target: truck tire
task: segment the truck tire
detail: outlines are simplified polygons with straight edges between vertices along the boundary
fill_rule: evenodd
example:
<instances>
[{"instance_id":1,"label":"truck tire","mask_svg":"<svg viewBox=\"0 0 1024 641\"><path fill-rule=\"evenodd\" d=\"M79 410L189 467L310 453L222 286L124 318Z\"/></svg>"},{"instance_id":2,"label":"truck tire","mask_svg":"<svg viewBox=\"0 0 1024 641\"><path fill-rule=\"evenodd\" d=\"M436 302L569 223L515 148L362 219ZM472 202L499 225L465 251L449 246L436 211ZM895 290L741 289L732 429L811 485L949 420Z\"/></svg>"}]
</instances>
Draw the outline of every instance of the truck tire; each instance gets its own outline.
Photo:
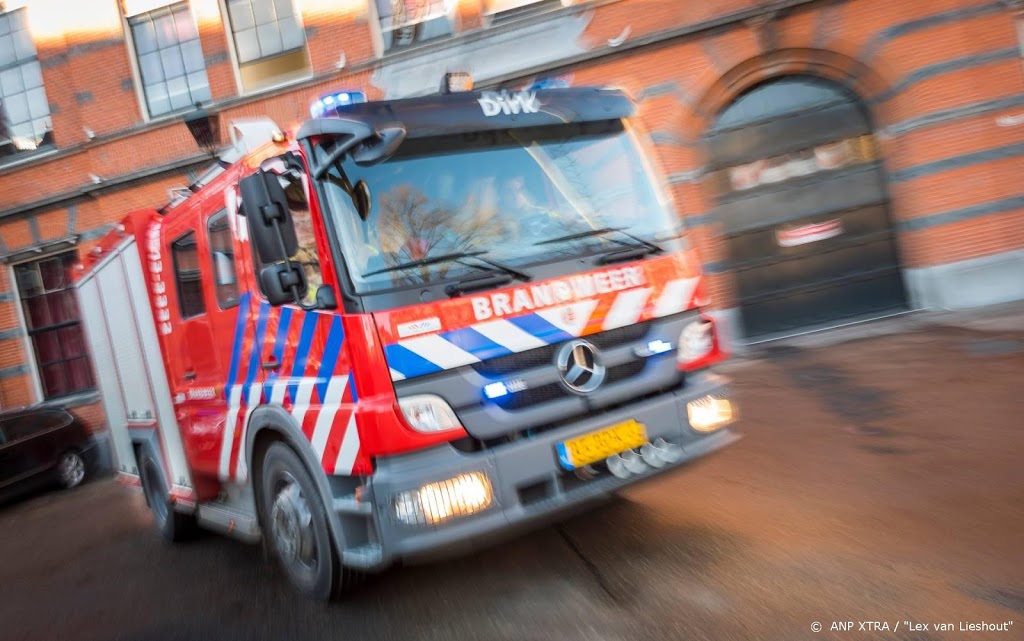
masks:
<instances>
[{"instance_id":1,"label":"truck tire","mask_svg":"<svg viewBox=\"0 0 1024 641\"><path fill-rule=\"evenodd\" d=\"M140 477L146 501L154 517L156 528L166 540L177 543L189 539L194 535L197 528L194 516L175 511L170 501L161 465L148 449L142 452L139 459Z\"/></svg>"},{"instance_id":2,"label":"truck tire","mask_svg":"<svg viewBox=\"0 0 1024 641\"><path fill-rule=\"evenodd\" d=\"M262 520L261 526L268 545L283 571L296 589L308 597L323 601L330 600L342 590L346 573L342 567L329 530L325 508L312 477L296 453L284 442L275 442L269 446L264 457L259 492Z\"/></svg>"}]
</instances>

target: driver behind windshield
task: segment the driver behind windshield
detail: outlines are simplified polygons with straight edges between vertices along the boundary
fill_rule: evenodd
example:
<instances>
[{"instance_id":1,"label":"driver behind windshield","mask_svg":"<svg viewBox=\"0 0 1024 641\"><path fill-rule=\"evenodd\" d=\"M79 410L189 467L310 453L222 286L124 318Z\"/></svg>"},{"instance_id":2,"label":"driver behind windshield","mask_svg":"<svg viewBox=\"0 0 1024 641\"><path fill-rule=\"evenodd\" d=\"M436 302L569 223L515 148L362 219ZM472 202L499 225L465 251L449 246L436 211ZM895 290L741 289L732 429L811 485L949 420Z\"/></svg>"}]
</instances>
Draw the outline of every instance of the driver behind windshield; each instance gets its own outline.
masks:
<instances>
[{"instance_id":1,"label":"driver behind windshield","mask_svg":"<svg viewBox=\"0 0 1024 641\"><path fill-rule=\"evenodd\" d=\"M500 207L505 220L514 221L520 240L533 241L545 238L553 234L564 233L556 230L564 227L564 223L558 213L539 201L526 187L526 179L522 176L514 176L504 180L500 197Z\"/></svg>"}]
</instances>

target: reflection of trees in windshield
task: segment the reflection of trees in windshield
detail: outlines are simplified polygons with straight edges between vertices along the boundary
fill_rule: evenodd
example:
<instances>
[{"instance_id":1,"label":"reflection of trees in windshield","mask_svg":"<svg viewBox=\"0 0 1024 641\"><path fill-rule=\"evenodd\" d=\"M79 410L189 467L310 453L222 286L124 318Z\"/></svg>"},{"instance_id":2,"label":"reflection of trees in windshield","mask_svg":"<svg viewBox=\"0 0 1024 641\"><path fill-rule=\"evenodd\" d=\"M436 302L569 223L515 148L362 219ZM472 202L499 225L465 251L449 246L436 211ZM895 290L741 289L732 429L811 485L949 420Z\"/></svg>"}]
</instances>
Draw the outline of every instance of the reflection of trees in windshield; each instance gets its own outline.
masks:
<instances>
[{"instance_id":1,"label":"reflection of trees in windshield","mask_svg":"<svg viewBox=\"0 0 1024 641\"><path fill-rule=\"evenodd\" d=\"M416 186L401 183L379 197L378 229L384 268L443 255L486 250L495 257L514 256L521 254L538 239L551 238L577 232L586 228L578 218L561 216L533 202L525 192L511 190L492 204L469 198L460 209L432 199ZM456 261L446 261L393 273L391 277L396 285L426 282L446 278L452 269L465 269ZM544 250L552 254L573 253L568 249L551 247ZM511 179L510 184L515 185L518 181ZM467 258L469 264L477 263Z\"/></svg>"},{"instance_id":2,"label":"reflection of trees in windshield","mask_svg":"<svg viewBox=\"0 0 1024 641\"><path fill-rule=\"evenodd\" d=\"M410 184L399 184L380 196L379 230L384 266L389 267L434 256L471 251L479 247L492 245L501 237L501 226L495 218L488 219L459 217L454 209L431 199L420 190ZM445 278L454 263L449 262L420 267L405 273L396 273L391 276L397 284L407 284Z\"/></svg>"}]
</instances>

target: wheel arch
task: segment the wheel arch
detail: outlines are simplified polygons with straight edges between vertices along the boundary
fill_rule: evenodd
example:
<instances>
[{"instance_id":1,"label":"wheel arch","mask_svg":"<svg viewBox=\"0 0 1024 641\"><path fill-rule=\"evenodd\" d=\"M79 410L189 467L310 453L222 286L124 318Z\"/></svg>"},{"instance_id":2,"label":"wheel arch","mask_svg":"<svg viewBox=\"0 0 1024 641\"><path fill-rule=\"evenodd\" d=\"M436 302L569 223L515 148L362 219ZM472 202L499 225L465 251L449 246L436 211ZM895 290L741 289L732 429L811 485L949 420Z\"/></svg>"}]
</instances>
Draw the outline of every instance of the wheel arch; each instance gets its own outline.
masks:
<instances>
[{"instance_id":1,"label":"wheel arch","mask_svg":"<svg viewBox=\"0 0 1024 641\"><path fill-rule=\"evenodd\" d=\"M337 512L332 508L334 496L327 476L308 439L293 416L280 405L262 405L255 409L250 417L246 431L245 452L246 459L249 463L249 484L252 490L258 517L262 525L261 501L259 499L259 483L262 477L262 455L273 442L282 441L295 452L306 467L318 490L325 513L329 531L339 557L345 549L345 542L342 534L344 530Z\"/></svg>"},{"instance_id":2,"label":"wheel arch","mask_svg":"<svg viewBox=\"0 0 1024 641\"><path fill-rule=\"evenodd\" d=\"M159 466L169 498L172 485L169 475L159 435L156 429L130 429L130 437L133 453L135 457L134 465L136 473L141 477L142 472L141 465L141 460L143 452L148 449L152 454L155 461Z\"/></svg>"}]
</instances>

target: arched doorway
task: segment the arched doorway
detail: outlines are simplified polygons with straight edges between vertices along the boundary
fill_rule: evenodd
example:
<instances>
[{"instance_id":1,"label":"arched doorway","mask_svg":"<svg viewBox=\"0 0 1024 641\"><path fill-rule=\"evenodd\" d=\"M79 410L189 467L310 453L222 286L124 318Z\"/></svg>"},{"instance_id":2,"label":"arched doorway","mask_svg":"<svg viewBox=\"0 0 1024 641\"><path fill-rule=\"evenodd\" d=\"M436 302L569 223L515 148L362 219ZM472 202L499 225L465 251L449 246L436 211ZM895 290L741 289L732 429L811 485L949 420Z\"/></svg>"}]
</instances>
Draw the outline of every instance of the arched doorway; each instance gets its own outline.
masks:
<instances>
[{"instance_id":1,"label":"arched doorway","mask_svg":"<svg viewBox=\"0 0 1024 641\"><path fill-rule=\"evenodd\" d=\"M813 76L787 76L752 87L722 111L705 137L711 169L709 180L716 199L716 216L723 226L730 267L735 279L744 335L749 339L887 314L906 309L906 299L888 203L885 175L878 158L871 123L859 99L839 84Z\"/></svg>"}]
</instances>

